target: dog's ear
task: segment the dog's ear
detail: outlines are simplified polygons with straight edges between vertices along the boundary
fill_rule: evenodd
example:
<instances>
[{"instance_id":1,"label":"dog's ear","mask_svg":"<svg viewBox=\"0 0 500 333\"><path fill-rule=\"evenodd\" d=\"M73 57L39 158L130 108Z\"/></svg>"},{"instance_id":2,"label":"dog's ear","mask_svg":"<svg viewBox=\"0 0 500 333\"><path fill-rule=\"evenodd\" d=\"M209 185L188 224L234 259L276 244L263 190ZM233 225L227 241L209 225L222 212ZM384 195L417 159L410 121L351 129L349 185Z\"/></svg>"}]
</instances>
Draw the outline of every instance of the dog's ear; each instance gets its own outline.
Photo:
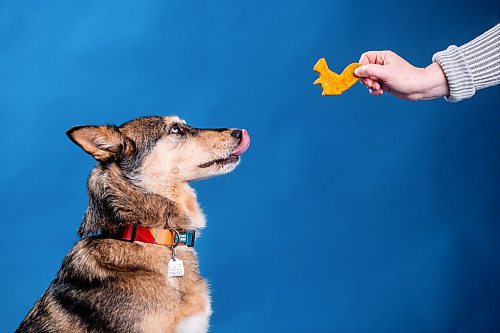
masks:
<instances>
[{"instance_id":1,"label":"dog's ear","mask_svg":"<svg viewBox=\"0 0 500 333\"><path fill-rule=\"evenodd\" d=\"M120 132L119 128L115 126L77 126L68 130L66 133L71 140L85 151L91 155L97 160L101 162L110 162L120 158L123 154L130 153L134 147L133 141Z\"/></svg>"}]
</instances>

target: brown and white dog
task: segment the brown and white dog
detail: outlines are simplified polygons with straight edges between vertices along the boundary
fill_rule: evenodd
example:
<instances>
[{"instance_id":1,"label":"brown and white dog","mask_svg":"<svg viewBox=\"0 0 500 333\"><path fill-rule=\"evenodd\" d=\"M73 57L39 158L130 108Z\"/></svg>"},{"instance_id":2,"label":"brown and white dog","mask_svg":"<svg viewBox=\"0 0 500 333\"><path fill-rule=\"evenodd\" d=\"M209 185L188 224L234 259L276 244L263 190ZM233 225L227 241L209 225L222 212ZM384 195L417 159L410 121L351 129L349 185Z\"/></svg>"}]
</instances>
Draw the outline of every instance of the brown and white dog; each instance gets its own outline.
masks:
<instances>
[{"instance_id":1,"label":"brown and white dog","mask_svg":"<svg viewBox=\"0 0 500 333\"><path fill-rule=\"evenodd\" d=\"M42 297L35 304L16 332L136 332L189 333L207 332L211 310L209 293L206 282L199 274L197 257L193 247L177 246L174 255L184 263L183 276L168 277L167 266L172 257L171 245L179 243L179 230L199 230L205 226L205 219L189 182L231 172L238 165L241 155L248 148L250 140L246 130L230 129L199 129L191 127L177 117L163 117L153 116L135 119L120 126L78 126L67 131L69 138L98 161L88 180L89 205L78 233L81 238L66 256L56 277ZM160 242L157 234L154 242L139 241L135 234L139 229L161 234L164 239L170 238L171 243ZM123 229L132 230L134 237L124 238Z\"/></svg>"}]
</instances>

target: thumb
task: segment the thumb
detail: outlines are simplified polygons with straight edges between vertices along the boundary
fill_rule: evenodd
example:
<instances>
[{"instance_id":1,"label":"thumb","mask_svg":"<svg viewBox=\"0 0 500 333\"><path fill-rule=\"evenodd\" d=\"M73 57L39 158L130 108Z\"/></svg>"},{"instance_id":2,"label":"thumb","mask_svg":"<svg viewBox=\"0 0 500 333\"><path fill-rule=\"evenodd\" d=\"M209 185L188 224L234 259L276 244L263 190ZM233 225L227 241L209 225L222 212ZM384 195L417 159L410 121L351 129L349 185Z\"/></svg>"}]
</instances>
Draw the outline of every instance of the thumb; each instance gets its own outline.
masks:
<instances>
[{"instance_id":1,"label":"thumb","mask_svg":"<svg viewBox=\"0 0 500 333\"><path fill-rule=\"evenodd\" d=\"M382 80L387 80L388 78L387 68L385 66L376 64L368 64L359 67L354 70L354 74L359 77L368 77L373 76L378 78Z\"/></svg>"}]
</instances>

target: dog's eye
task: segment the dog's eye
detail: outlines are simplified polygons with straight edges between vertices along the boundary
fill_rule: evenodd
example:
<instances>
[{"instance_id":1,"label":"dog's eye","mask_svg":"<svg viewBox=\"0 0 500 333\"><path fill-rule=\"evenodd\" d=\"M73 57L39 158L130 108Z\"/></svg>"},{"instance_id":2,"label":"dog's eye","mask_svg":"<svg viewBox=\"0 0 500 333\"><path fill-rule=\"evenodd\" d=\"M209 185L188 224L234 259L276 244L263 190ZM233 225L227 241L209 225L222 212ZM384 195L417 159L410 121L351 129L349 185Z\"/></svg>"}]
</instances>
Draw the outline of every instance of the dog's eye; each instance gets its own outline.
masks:
<instances>
[{"instance_id":1,"label":"dog's eye","mask_svg":"<svg viewBox=\"0 0 500 333\"><path fill-rule=\"evenodd\" d=\"M177 124L174 124L170 129L169 133L172 134L184 134L184 130Z\"/></svg>"}]
</instances>

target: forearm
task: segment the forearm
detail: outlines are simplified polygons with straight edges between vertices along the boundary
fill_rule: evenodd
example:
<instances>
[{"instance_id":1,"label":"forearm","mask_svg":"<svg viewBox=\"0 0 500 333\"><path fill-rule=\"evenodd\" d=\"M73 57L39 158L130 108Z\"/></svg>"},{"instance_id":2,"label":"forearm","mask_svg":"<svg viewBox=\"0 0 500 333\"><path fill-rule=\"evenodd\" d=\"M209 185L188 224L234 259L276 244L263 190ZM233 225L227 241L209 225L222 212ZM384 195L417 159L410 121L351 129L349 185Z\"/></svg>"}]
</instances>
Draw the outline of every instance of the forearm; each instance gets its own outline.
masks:
<instances>
[{"instance_id":1,"label":"forearm","mask_svg":"<svg viewBox=\"0 0 500 333\"><path fill-rule=\"evenodd\" d=\"M500 83L500 24L497 25L480 36L469 42L459 47L452 45L445 50L434 54L433 61L439 63L446 77L449 88L449 95L446 97L448 101L454 102L474 96L476 90L492 86Z\"/></svg>"},{"instance_id":2,"label":"forearm","mask_svg":"<svg viewBox=\"0 0 500 333\"><path fill-rule=\"evenodd\" d=\"M422 91L421 95L419 99L426 100L449 96L449 86L445 75L442 68L436 61L431 64L424 69L424 77L425 87Z\"/></svg>"}]
</instances>

